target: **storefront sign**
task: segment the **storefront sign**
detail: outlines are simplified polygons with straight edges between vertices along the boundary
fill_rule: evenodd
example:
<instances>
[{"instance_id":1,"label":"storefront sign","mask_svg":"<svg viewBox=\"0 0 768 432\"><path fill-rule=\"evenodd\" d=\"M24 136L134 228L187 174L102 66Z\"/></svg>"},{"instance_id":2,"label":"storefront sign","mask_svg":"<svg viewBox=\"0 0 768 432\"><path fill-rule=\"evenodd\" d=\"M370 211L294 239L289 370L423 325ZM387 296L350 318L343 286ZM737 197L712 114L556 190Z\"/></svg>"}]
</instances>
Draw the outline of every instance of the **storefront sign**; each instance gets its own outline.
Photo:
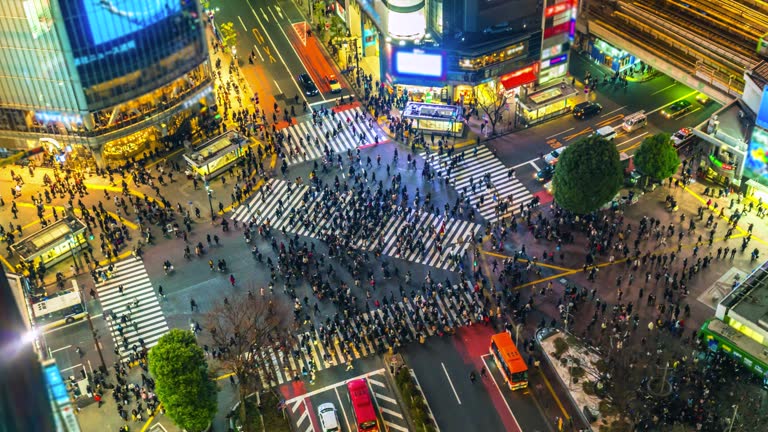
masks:
<instances>
[{"instance_id":1,"label":"storefront sign","mask_svg":"<svg viewBox=\"0 0 768 432\"><path fill-rule=\"evenodd\" d=\"M730 164L725 163L717 159L714 155L710 154L709 159L713 166L714 166L722 170L733 170L734 166Z\"/></svg>"},{"instance_id":2,"label":"storefront sign","mask_svg":"<svg viewBox=\"0 0 768 432\"><path fill-rule=\"evenodd\" d=\"M570 0L566 0L566 1L556 4L545 9L545 17L550 17L564 12L571 7Z\"/></svg>"},{"instance_id":3,"label":"storefront sign","mask_svg":"<svg viewBox=\"0 0 768 432\"><path fill-rule=\"evenodd\" d=\"M507 89L512 89L536 80L536 74L538 63L527 67L502 76L500 79L501 84Z\"/></svg>"}]
</instances>

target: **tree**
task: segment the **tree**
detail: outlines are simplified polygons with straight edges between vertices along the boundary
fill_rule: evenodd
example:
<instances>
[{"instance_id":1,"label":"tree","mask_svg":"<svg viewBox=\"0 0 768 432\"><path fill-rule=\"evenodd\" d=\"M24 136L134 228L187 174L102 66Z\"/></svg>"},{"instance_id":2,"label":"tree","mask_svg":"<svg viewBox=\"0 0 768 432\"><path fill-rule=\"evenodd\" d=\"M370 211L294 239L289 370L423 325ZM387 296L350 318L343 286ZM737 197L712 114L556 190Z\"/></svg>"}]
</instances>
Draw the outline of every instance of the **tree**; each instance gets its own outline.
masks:
<instances>
[{"instance_id":1,"label":"tree","mask_svg":"<svg viewBox=\"0 0 768 432\"><path fill-rule=\"evenodd\" d=\"M246 431L251 427L245 403L246 396L252 392L270 388L272 382L277 382L271 368L260 368L258 363L272 359L262 357L262 350L269 346L275 347L275 352L289 337L292 320L292 314L288 305L274 297L256 296L249 293L225 302L218 303L205 315L205 322L214 346L225 347L219 359L223 368L239 378L240 417L241 423Z\"/></svg>"},{"instance_id":2,"label":"tree","mask_svg":"<svg viewBox=\"0 0 768 432\"><path fill-rule=\"evenodd\" d=\"M504 91L500 88L494 89L487 85L481 87L477 90L476 97L476 106L487 116L491 126L491 134L495 136L497 123L501 120L503 111L507 109L507 99Z\"/></svg>"},{"instance_id":3,"label":"tree","mask_svg":"<svg viewBox=\"0 0 768 432\"><path fill-rule=\"evenodd\" d=\"M598 135L593 135L578 142L568 147L559 158L553 177L554 200L562 207L577 214L586 214L597 210L604 204L613 198L623 184L623 169L616 146L611 142Z\"/></svg>"},{"instance_id":4,"label":"tree","mask_svg":"<svg viewBox=\"0 0 768 432\"><path fill-rule=\"evenodd\" d=\"M148 357L149 369L156 381L156 392L168 415L176 424L190 432L204 431L212 421L217 411L217 388L209 373L203 350L199 347L192 332L178 329L173 329L159 339L158 344L149 351Z\"/></svg>"},{"instance_id":5,"label":"tree","mask_svg":"<svg viewBox=\"0 0 768 432\"><path fill-rule=\"evenodd\" d=\"M680 165L680 160L676 150L671 142L668 134L662 133L648 137L644 139L634 157L634 161L639 171L643 174L658 181L662 181L671 176L675 173Z\"/></svg>"}]
</instances>

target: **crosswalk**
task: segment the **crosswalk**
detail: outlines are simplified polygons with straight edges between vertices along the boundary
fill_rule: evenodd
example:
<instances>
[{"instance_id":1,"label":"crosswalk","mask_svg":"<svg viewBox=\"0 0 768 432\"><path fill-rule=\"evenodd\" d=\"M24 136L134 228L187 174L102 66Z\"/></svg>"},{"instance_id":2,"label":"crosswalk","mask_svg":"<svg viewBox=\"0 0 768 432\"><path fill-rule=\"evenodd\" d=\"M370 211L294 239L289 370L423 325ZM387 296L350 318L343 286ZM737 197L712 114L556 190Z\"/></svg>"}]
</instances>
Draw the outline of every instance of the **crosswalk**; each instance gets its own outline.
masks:
<instances>
[{"instance_id":1,"label":"crosswalk","mask_svg":"<svg viewBox=\"0 0 768 432\"><path fill-rule=\"evenodd\" d=\"M413 212L407 215L392 215L381 221L365 239L359 239L355 245L359 250L372 251L378 249L384 255L450 271L457 271L460 265L453 257L462 256L482 226L476 223L423 212L419 213ZM259 224L268 220L273 228L308 237L321 238L329 231L338 233L341 229L334 224L336 220L334 211L329 213L320 210L326 201L322 193L317 193L305 185L297 185L278 179L270 179L264 187L263 192L255 194L248 202L235 210L231 218L241 222L249 222L255 217ZM401 244L403 229L409 224L417 230L424 232L424 253L418 248L407 248ZM311 225L304 224L291 214L291 209L298 209L308 208L308 214L318 217ZM349 193L340 204L345 211L352 199Z\"/></svg>"},{"instance_id":2,"label":"crosswalk","mask_svg":"<svg viewBox=\"0 0 768 432\"><path fill-rule=\"evenodd\" d=\"M97 284L96 288L101 305L107 320L111 336L120 350L121 359L127 359L133 351L135 345L139 351L142 347L139 339L143 340L146 347L150 348L155 345L161 336L168 332L169 328L153 288L145 267L142 261L131 258L113 263L113 271L108 279ZM121 337L118 326L122 327L123 333ZM127 319L125 323L120 319L125 315ZM122 294L119 290L122 285Z\"/></svg>"},{"instance_id":3,"label":"crosswalk","mask_svg":"<svg viewBox=\"0 0 768 432\"><path fill-rule=\"evenodd\" d=\"M349 109L337 112L334 117L324 117L320 125L314 126L311 120L293 124L280 131L290 136L290 143L284 144L288 156L285 162L290 166L322 158L326 146L334 152L338 154L346 152L347 150L387 140L387 136L375 121L369 124L364 109L358 105ZM337 126L339 121L343 124L341 131L334 136L332 132ZM360 120L354 121L357 114Z\"/></svg>"},{"instance_id":4,"label":"crosswalk","mask_svg":"<svg viewBox=\"0 0 768 432\"><path fill-rule=\"evenodd\" d=\"M429 163L431 169L441 176L446 177L458 192L463 192L470 198L472 205L479 208L479 212L487 221L494 222L518 212L521 204L526 204L531 201L532 195L522 183L516 178L508 178L509 169L496 157L486 145L477 146L477 154L472 150L464 150L464 160L460 162L454 167L450 167L452 157L457 157L461 152L449 156L445 152L441 155L434 154L426 155L423 151L420 155ZM490 174L490 184L484 183L483 176ZM502 202L507 208L501 212L497 207ZM483 203L479 204L482 195Z\"/></svg>"},{"instance_id":5,"label":"crosswalk","mask_svg":"<svg viewBox=\"0 0 768 432\"><path fill-rule=\"evenodd\" d=\"M272 385L281 385L303 375L305 371L319 371L373 355L378 353L380 349L388 350L390 346L386 339L372 340L369 336L364 336L359 344L351 343L338 329L331 344L325 343L316 330L312 335L308 332L299 335L300 342L290 353L268 347L264 347L254 353L262 382ZM455 285L447 296L433 295L434 303L440 317L444 317L448 325L455 329L467 324L467 318L459 312L459 301L469 306L469 311L480 304L469 290ZM414 342L420 337L417 328L423 328L425 337L444 334L440 328L432 328L426 324L426 310L429 306L415 305L413 299L406 302L398 302L397 307L406 312L403 316L407 330ZM365 312L360 315L361 321L387 320L394 306L390 305L386 307ZM347 328L356 330L359 335L366 335L359 322L349 319L345 324ZM472 316L472 322L477 322L476 317Z\"/></svg>"}]
</instances>

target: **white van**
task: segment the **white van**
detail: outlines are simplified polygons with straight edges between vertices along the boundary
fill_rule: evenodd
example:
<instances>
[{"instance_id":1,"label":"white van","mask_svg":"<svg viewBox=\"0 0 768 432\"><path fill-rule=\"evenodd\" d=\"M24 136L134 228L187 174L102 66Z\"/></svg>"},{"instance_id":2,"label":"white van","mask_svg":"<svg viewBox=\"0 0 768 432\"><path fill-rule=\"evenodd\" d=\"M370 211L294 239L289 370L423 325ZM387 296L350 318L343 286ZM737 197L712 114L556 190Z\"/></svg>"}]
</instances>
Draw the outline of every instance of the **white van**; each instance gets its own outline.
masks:
<instances>
[{"instance_id":1,"label":"white van","mask_svg":"<svg viewBox=\"0 0 768 432\"><path fill-rule=\"evenodd\" d=\"M625 117L622 125L622 129L627 132L631 132L635 130L645 126L647 123L647 117L644 111L640 111Z\"/></svg>"},{"instance_id":2,"label":"white van","mask_svg":"<svg viewBox=\"0 0 768 432\"><path fill-rule=\"evenodd\" d=\"M611 141L616 137L617 133L615 129L613 127L609 126L606 126L599 128L596 132L597 135L600 136L609 141Z\"/></svg>"}]
</instances>

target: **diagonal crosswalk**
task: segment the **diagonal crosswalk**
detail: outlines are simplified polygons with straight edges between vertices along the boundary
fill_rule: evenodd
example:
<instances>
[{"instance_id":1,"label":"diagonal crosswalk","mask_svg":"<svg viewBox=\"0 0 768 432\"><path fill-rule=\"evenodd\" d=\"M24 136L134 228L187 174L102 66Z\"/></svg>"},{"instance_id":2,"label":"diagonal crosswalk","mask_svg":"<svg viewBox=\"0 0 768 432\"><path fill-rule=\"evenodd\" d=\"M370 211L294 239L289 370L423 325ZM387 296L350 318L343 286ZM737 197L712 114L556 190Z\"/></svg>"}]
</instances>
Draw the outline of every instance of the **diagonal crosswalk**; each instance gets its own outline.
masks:
<instances>
[{"instance_id":1,"label":"diagonal crosswalk","mask_svg":"<svg viewBox=\"0 0 768 432\"><path fill-rule=\"evenodd\" d=\"M480 229L480 225L473 222L439 216L428 212L413 210L405 215L393 214L357 236L355 247L368 251L378 250L385 255L437 268L453 271L459 270L459 260L471 243L472 239ZM268 221L271 227L307 237L323 238L330 233L338 234L346 229L338 224L338 215L348 211L353 200L351 193L344 195L332 210L328 210L329 198L305 185L297 185L277 179L270 179L260 191L233 213L232 218L245 223L255 219L259 224ZM423 247L417 247L415 241L407 245L403 242L406 231L415 233L423 243Z\"/></svg>"},{"instance_id":2,"label":"diagonal crosswalk","mask_svg":"<svg viewBox=\"0 0 768 432\"><path fill-rule=\"evenodd\" d=\"M447 290L441 295L433 293L431 297L402 301L360 314L357 318L351 318L336 328L332 335L324 337L317 331L300 334L298 344L286 352L268 347L263 348L253 353L260 368L261 379L273 385L280 385L302 376L306 377L305 372L318 371L366 357L388 350L392 345L419 340L420 336L428 337L438 335L442 336L445 325L453 329L473 323L479 322L479 314L482 309L482 301L470 290L457 285ZM397 341L391 336L397 333L393 329L398 322L404 322L403 342Z\"/></svg>"},{"instance_id":3,"label":"diagonal crosswalk","mask_svg":"<svg viewBox=\"0 0 768 432\"><path fill-rule=\"evenodd\" d=\"M322 118L322 122L316 125L309 121L300 122L279 130L288 137L283 145L287 156L286 162L290 166L314 160L323 158L327 149L337 154L341 154L351 149L388 140L387 136L380 128L376 122L369 122L364 109L358 105L349 109L337 112L334 117L327 116ZM339 131L338 127L339 121L342 126Z\"/></svg>"},{"instance_id":4,"label":"diagonal crosswalk","mask_svg":"<svg viewBox=\"0 0 768 432\"><path fill-rule=\"evenodd\" d=\"M108 323L110 333L120 351L121 359L127 359L134 350L134 346L138 352L142 349L141 340L146 348L150 348L155 345L161 336L168 332L169 328L155 293L143 262L132 258L113 263L114 268L109 278L96 284L99 299Z\"/></svg>"},{"instance_id":5,"label":"diagonal crosswalk","mask_svg":"<svg viewBox=\"0 0 768 432\"><path fill-rule=\"evenodd\" d=\"M477 153L472 150L467 150L463 152L464 159L452 165L451 160L461 158L462 151L449 156L445 151L442 155L421 153L420 155L429 163L431 169L439 175L447 178L457 191L470 198L472 205L479 209L479 213L488 221L495 222L503 218L519 212L520 205L529 203L533 196L517 178L508 178L509 169L496 157L486 145L477 146ZM482 177L490 174L490 182L486 182Z\"/></svg>"}]
</instances>

